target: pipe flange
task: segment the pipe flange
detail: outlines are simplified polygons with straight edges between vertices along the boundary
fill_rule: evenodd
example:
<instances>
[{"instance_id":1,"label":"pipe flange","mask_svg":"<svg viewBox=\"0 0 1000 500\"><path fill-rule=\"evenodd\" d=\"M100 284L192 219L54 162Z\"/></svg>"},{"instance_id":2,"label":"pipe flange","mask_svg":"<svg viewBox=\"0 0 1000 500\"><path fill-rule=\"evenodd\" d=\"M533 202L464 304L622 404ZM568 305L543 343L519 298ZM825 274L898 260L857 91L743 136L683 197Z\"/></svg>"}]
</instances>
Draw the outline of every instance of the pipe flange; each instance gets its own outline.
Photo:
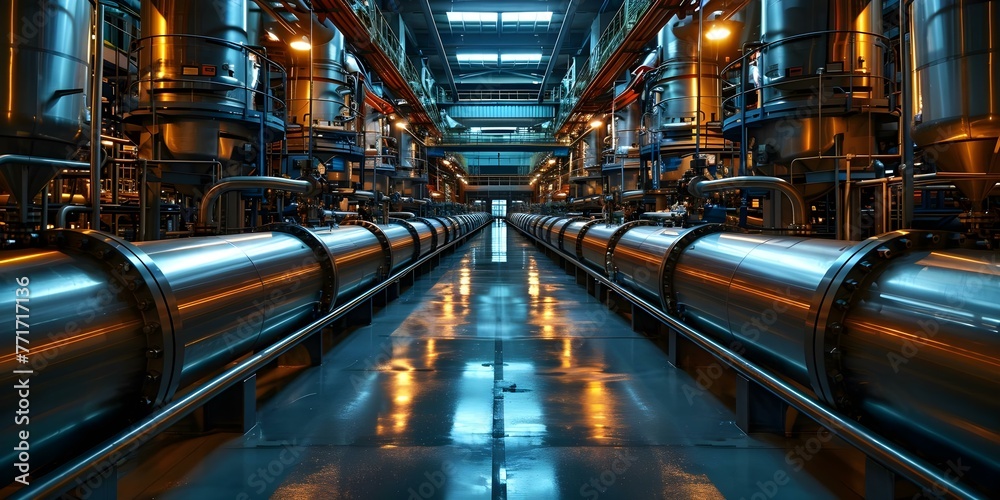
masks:
<instances>
[{"instance_id":1,"label":"pipe flange","mask_svg":"<svg viewBox=\"0 0 1000 500\"><path fill-rule=\"evenodd\" d=\"M534 236L536 240L542 239L541 230L551 220L555 220L559 217L554 216L550 216L546 215L541 217L537 219L530 232Z\"/></svg>"},{"instance_id":2,"label":"pipe flange","mask_svg":"<svg viewBox=\"0 0 1000 500\"><path fill-rule=\"evenodd\" d=\"M865 240L846 253L830 269L824 277L813 301L815 313L810 315L807 325L814 325L814 335L808 335L805 344L807 369L813 389L824 401L848 415L859 417L858 409L853 406L845 380L842 358L841 343L846 317L854 306L866 296L871 284L892 260L911 251L948 249L960 246L959 235L940 231L896 231Z\"/></svg>"},{"instance_id":3,"label":"pipe flange","mask_svg":"<svg viewBox=\"0 0 1000 500\"><path fill-rule=\"evenodd\" d=\"M611 236L608 241L605 259L605 273L608 278L616 281L617 270L613 264L614 251L617 244L627 231L635 227L653 225L650 221L637 220L623 223Z\"/></svg>"},{"instance_id":4,"label":"pipe flange","mask_svg":"<svg viewBox=\"0 0 1000 500\"><path fill-rule=\"evenodd\" d=\"M181 346L175 345L175 331L181 331L180 316L176 298L163 273L146 253L131 243L112 235L92 230L60 230L45 231L43 241L63 252L85 254L100 262L107 268L111 284L120 286L119 293L132 298L131 305L143 316L140 331L146 340L146 368L138 402L140 412L148 412L171 399L179 381L179 374L173 373L174 367L181 366Z\"/></svg>"},{"instance_id":5,"label":"pipe flange","mask_svg":"<svg viewBox=\"0 0 1000 500\"><path fill-rule=\"evenodd\" d=\"M393 260L391 243L382 229L376 224L372 222L363 220L352 220L345 223L345 225L355 225L363 227L369 230L377 239L382 247L383 253L383 264L379 270L379 281L386 280L391 272Z\"/></svg>"},{"instance_id":6,"label":"pipe flange","mask_svg":"<svg viewBox=\"0 0 1000 500\"><path fill-rule=\"evenodd\" d=\"M594 220L590 220L582 226L576 240L574 255L577 261L577 262L584 263L585 261L583 257L583 242L586 234L592 226L605 221L596 219Z\"/></svg>"},{"instance_id":7,"label":"pipe flange","mask_svg":"<svg viewBox=\"0 0 1000 500\"><path fill-rule=\"evenodd\" d=\"M419 260L421 252L419 234L415 227L404 219L390 218L389 221L390 224L396 224L406 228L413 239L414 243L414 248L411 263Z\"/></svg>"},{"instance_id":8,"label":"pipe flange","mask_svg":"<svg viewBox=\"0 0 1000 500\"><path fill-rule=\"evenodd\" d=\"M561 217L553 217L543 228L543 232L542 239L550 245L552 245L552 238L551 229L561 220L565 219Z\"/></svg>"},{"instance_id":9,"label":"pipe flange","mask_svg":"<svg viewBox=\"0 0 1000 500\"><path fill-rule=\"evenodd\" d=\"M445 245L449 243L455 239L451 237L453 229L451 227L450 221L441 217L430 217L428 218L436 221L443 226L444 234L444 240L441 245Z\"/></svg>"},{"instance_id":10,"label":"pipe flange","mask_svg":"<svg viewBox=\"0 0 1000 500\"><path fill-rule=\"evenodd\" d=\"M427 218L419 217L411 219L417 221L418 221L426 225L430 229L431 237L431 244L432 248L428 254L438 249L439 247L438 240L437 231L434 226Z\"/></svg>"},{"instance_id":11,"label":"pipe flange","mask_svg":"<svg viewBox=\"0 0 1000 500\"><path fill-rule=\"evenodd\" d=\"M587 221L592 220L582 217L571 217L561 228L557 240L556 248L563 251L563 245L565 237L565 233L569 225L570 225L574 222L581 221Z\"/></svg>"},{"instance_id":12,"label":"pipe flange","mask_svg":"<svg viewBox=\"0 0 1000 500\"><path fill-rule=\"evenodd\" d=\"M335 261L329 249L315 233L300 225L285 223L279 223L266 226L262 230L284 233L294 236L311 249L326 278L321 289L320 299L317 305L317 314L324 315L331 312L336 301L339 288L338 274Z\"/></svg>"},{"instance_id":13,"label":"pipe flange","mask_svg":"<svg viewBox=\"0 0 1000 500\"><path fill-rule=\"evenodd\" d=\"M667 251L659 270L660 282L660 293L661 307L671 315L676 317L680 317L677 305L676 291L674 287L672 278L677 264L684 250L697 240L706 235L721 232L725 229L722 224L707 224L694 227L685 232L672 243ZM668 231L674 228L665 228L664 230Z\"/></svg>"}]
</instances>

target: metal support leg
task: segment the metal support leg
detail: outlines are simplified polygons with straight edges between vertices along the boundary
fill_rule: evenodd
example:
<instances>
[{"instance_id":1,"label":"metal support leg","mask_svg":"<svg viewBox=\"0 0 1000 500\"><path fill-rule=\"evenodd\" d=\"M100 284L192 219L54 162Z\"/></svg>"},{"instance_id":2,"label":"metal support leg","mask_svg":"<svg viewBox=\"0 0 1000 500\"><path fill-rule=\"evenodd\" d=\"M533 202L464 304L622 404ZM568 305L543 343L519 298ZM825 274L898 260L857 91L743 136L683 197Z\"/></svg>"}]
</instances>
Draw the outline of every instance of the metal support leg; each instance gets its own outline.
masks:
<instances>
[{"instance_id":1,"label":"metal support leg","mask_svg":"<svg viewBox=\"0 0 1000 500\"><path fill-rule=\"evenodd\" d=\"M896 498L896 474L875 461L870 457L866 457L865 466L865 498L873 500L891 500Z\"/></svg>"},{"instance_id":2,"label":"metal support leg","mask_svg":"<svg viewBox=\"0 0 1000 500\"><path fill-rule=\"evenodd\" d=\"M643 308L632 306L632 330L647 337L658 337L660 334L660 327L662 324L650 315Z\"/></svg>"},{"instance_id":3,"label":"metal support leg","mask_svg":"<svg viewBox=\"0 0 1000 500\"><path fill-rule=\"evenodd\" d=\"M252 429L256 424L256 375L253 375L230 388L210 401L204 408L204 421L207 428L244 434Z\"/></svg>"},{"instance_id":4,"label":"metal support leg","mask_svg":"<svg viewBox=\"0 0 1000 500\"><path fill-rule=\"evenodd\" d=\"M373 300L370 299L363 302L345 315L344 320L347 326L367 326L372 324L373 316Z\"/></svg>"},{"instance_id":5,"label":"metal support leg","mask_svg":"<svg viewBox=\"0 0 1000 500\"><path fill-rule=\"evenodd\" d=\"M602 286L603 294L603 300L605 304L613 313L620 314L626 314L633 315L633 308L631 303L627 301L612 289Z\"/></svg>"},{"instance_id":6,"label":"metal support leg","mask_svg":"<svg viewBox=\"0 0 1000 500\"><path fill-rule=\"evenodd\" d=\"M118 466L114 463L98 465L99 473L89 477L85 480L79 479L80 483L73 491L72 498L84 498L90 500L117 500L118 496Z\"/></svg>"},{"instance_id":7,"label":"metal support leg","mask_svg":"<svg viewBox=\"0 0 1000 500\"><path fill-rule=\"evenodd\" d=\"M736 381L736 402L737 426L746 433L761 432L767 432L783 435L785 431L784 422L787 404L770 392L740 375Z\"/></svg>"},{"instance_id":8,"label":"metal support leg","mask_svg":"<svg viewBox=\"0 0 1000 500\"><path fill-rule=\"evenodd\" d=\"M390 302L396 299L400 296L400 281L398 280L389 285L386 289L385 297L387 302Z\"/></svg>"},{"instance_id":9,"label":"metal support leg","mask_svg":"<svg viewBox=\"0 0 1000 500\"><path fill-rule=\"evenodd\" d=\"M278 366L318 366L322 365L324 346L324 330L315 333L301 342L297 347L279 357Z\"/></svg>"}]
</instances>

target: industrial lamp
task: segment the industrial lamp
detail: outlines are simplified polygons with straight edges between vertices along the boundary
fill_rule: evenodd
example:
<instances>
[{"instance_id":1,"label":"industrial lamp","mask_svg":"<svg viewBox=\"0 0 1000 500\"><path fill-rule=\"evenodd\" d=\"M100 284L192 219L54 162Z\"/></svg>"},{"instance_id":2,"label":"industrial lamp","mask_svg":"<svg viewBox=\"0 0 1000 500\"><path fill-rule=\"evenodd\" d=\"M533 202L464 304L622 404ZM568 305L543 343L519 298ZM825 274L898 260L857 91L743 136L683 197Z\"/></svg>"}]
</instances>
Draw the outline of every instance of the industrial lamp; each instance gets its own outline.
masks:
<instances>
[{"instance_id":1,"label":"industrial lamp","mask_svg":"<svg viewBox=\"0 0 1000 500\"><path fill-rule=\"evenodd\" d=\"M301 38L291 41L289 45L292 49L300 51L305 51L311 49L311 44L307 36L302 36Z\"/></svg>"},{"instance_id":2,"label":"industrial lamp","mask_svg":"<svg viewBox=\"0 0 1000 500\"><path fill-rule=\"evenodd\" d=\"M718 41L729 37L731 33L731 29L721 22L715 20L711 25L708 31L704 33L705 38L712 41Z\"/></svg>"}]
</instances>

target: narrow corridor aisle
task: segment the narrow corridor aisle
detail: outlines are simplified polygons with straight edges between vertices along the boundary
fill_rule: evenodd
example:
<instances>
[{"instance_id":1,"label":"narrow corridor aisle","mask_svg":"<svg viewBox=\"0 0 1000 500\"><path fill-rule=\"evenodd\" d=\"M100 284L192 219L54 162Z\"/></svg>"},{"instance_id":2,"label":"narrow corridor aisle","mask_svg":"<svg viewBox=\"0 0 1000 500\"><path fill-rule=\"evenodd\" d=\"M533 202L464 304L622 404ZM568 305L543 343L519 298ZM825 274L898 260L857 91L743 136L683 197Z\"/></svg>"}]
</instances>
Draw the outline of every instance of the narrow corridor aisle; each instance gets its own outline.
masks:
<instances>
[{"instance_id":1,"label":"narrow corridor aisle","mask_svg":"<svg viewBox=\"0 0 1000 500\"><path fill-rule=\"evenodd\" d=\"M625 320L607 310L569 275L503 222L494 222L374 316L373 325L355 330L326 353L322 367L276 370L282 381L272 390L264 376L257 427L248 435L219 434L187 440L164 451L160 468L131 474L123 482L143 498L484 498L552 499L557 498L842 498L855 496L841 483L817 480L788 458L792 446L805 440L743 434L736 426L732 412L685 373L672 367L656 344L632 331Z\"/></svg>"}]
</instances>

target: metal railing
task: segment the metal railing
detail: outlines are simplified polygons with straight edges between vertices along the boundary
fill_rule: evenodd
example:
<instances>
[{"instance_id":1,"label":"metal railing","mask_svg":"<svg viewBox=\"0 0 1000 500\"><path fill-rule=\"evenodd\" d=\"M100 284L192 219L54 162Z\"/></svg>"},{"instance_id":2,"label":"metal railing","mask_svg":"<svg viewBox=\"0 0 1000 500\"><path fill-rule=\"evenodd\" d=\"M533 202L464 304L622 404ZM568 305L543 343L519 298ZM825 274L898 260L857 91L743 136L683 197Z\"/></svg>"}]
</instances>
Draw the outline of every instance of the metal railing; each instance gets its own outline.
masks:
<instances>
[{"instance_id":1,"label":"metal railing","mask_svg":"<svg viewBox=\"0 0 1000 500\"><path fill-rule=\"evenodd\" d=\"M763 109L767 105L766 91L779 88L791 81L804 82L814 78L817 89L823 89L822 78L842 78L847 80L847 87L836 85L829 87L841 89L847 96L852 96L857 92L865 93L872 97L885 94L893 80L859 66L854 57L847 57L842 71L825 71L821 73L789 76L768 77L765 71L768 67L768 52L783 45L817 39L822 43L834 43L833 39L819 40L836 36L848 36L850 40L849 54L856 54L859 47L870 45L879 50L887 50L888 38L874 33L844 30L826 30L801 34L757 46L721 70L723 92L722 113L725 126L730 126L739 116L740 122L746 111ZM749 74L756 68L759 76L755 78ZM856 81L869 83L855 86ZM876 92L880 84L883 90ZM880 72L881 68L875 68L875 72Z\"/></svg>"},{"instance_id":2,"label":"metal railing","mask_svg":"<svg viewBox=\"0 0 1000 500\"><path fill-rule=\"evenodd\" d=\"M284 68L261 53L245 45L217 38L197 35L154 35L136 40L129 56L137 62L141 72L129 84L126 96L130 96L125 106L125 113L149 110L155 114L158 107L177 107L179 102L176 96L188 93L192 100L182 101L185 108L190 107L217 112L231 112L245 120L259 121L257 112L277 120L284 126L286 119L286 106L282 97L288 82ZM193 60L199 60L198 50L218 50L219 46L241 53L246 61L243 74L234 82L205 75L189 75L175 74L159 77L153 69L157 53L173 50L169 47L182 47L187 51L186 56ZM216 96L225 95L224 100L235 106L219 106L218 100L208 101L202 99L207 88ZM156 97L170 95L170 100L158 102Z\"/></svg>"},{"instance_id":3,"label":"metal railing","mask_svg":"<svg viewBox=\"0 0 1000 500\"><path fill-rule=\"evenodd\" d=\"M355 12L368 29L371 38L386 54L395 63L398 70L420 102L429 117L441 131L445 129L444 125L440 121L440 117L435 96L432 90L426 86L420 74L407 57L398 37L392 29L379 8L373 2L357 3L355 5Z\"/></svg>"},{"instance_id":4,"label":"metal railing","mask_svg":"<svg viewBox=\"0 0 1000 500\"><path fill-rule=\"evenodd\" d=\"M592 80L614 52L618 50L628 35L652 4L652 0L626 0L601 35L597 44L598 48L585 63L574 71L570 71L563 81L563 88L569 93L562 99L556 122L559 128L568 119L580 96Z\"/></svg>"},{"instance_id":5,"label":"metal railing","mask_svg":"<svg viewBox=\"0 0 1000 500\"><path fill-rule=\"evenodd\" d=\"M503 134L464 131L462 132L453 132L445 133L441 139L441 143L447 145L454 145L459 144L463 145L474 144L516 144L529 143L542 144L556 146L554 137L551 133L545 132L518 132Z\"/></svg>"},{"instance_id":6,"label":"metal railing","mask_svg":"<svg viewBox=\"0 0 1000 500\"><path fill-rule=\"evenodd\" d=\"M529 185L531 178L527 175L489 175L473 174L468 178L470 186L524 186Z\"/></svg>"},{"instance_id":7,"label":"metal railing","mask_svg":"<svg viewBox=\"0 0 1000 500\"><path fill-rule=\"evenodd\" d=\"M483 89L481 90L467 90L459 91L458 96L458 102L471 101L537 101L539 97L539 90L491 90ZM554 90L548 89L542 95L544 101L552 101L555 96ZM444 98L451 98L451 92L444 90Z\"/></svg>"}]
</instances>

